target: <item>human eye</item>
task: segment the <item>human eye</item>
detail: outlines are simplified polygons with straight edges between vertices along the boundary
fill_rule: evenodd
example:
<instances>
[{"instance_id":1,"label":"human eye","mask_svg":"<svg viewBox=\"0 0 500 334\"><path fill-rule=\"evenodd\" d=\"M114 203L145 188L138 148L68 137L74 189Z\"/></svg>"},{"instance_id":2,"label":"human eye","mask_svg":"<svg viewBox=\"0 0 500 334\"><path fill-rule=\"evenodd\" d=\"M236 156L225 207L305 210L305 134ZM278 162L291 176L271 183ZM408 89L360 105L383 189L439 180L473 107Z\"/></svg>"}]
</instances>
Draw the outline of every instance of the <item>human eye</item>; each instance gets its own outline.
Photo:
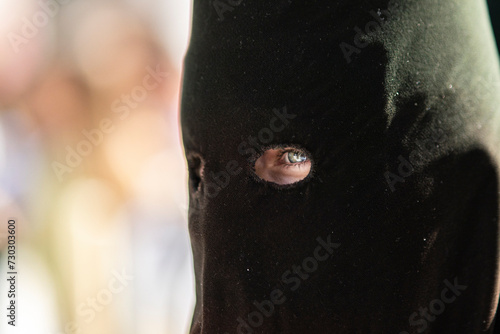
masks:
<instances>
[{"instance_id":1,"label":"human eye","mask_svg":"<svg viewBox=\"0 0 500 334\"><path fill-rule=\"evenodd\" d=\"M304 150L292 147L283 147L285 148L268 149L258 158L255 164L255 173L263 180L281 185L286 185L295 183L302 180L308 176L311 170L312 161L308 154Z\"/></svg>"}]
</instances>

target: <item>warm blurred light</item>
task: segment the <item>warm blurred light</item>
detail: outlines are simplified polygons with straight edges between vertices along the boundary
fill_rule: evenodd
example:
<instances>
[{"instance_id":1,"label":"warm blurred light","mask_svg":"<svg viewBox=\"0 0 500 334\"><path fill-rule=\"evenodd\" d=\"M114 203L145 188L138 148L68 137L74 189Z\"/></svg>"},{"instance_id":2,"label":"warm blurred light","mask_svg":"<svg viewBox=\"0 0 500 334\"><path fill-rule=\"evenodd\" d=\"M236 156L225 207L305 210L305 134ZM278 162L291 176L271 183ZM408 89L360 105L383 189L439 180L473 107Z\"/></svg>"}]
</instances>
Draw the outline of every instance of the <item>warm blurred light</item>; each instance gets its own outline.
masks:
<instances>
[{"instance_id":1,"label":"warm blurred light","mask_svg":"<svg viewBox=\"0 0 500 334\"><path fill-rule=\"evenodd\" d=\"M182 59L188 43L190 1L158 0L63 0L7 0L0 3L0 218L15 217L19 220L20 252L20 329L22 333L61 334L157 333L180 334L187 332L194 303L194 285L186 215L186 169L179 140L178 107ZM121 282L124 288L112 292L116 279L123 271L130 279ZM5 256L6 236L0 231L0 255ZM102 133L103 120L112 129ZM64 166L64 173L58 174L55 166ZM6 298L1 283L0 298ZM149 76L147 88L143 82Z\"/></svg>"}]
</instances>

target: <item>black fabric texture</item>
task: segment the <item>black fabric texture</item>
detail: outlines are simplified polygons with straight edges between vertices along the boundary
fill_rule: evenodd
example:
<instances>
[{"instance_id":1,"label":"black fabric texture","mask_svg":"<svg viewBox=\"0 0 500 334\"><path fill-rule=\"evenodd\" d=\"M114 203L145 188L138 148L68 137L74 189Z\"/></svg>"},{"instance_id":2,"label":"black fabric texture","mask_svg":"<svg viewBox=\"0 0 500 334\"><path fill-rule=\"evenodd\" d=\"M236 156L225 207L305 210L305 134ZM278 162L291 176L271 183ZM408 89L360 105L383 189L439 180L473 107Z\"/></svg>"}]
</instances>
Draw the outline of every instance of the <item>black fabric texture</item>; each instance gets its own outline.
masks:
<instances>
[{"instance_id":1,"label":"black fabric texture","mask_svg":"<svg viewBox=\"0 0 500 334\"><path fill-rule=\"evenodd\" d=\"M181 117L184 147L190 171L190 200L189 225L195 268L197 300L191 330L192 334L259 333L385 333L492 333L498 298L499 266L499 201L498 160L500 96L499 61L485 1L394 0L304 1L194 0L192 34L184 66ZM310 153L314 169L306 179L290 186L281 186L258 179L251 166L267 147L296 145Z\"/></svg>"}]
</instances>

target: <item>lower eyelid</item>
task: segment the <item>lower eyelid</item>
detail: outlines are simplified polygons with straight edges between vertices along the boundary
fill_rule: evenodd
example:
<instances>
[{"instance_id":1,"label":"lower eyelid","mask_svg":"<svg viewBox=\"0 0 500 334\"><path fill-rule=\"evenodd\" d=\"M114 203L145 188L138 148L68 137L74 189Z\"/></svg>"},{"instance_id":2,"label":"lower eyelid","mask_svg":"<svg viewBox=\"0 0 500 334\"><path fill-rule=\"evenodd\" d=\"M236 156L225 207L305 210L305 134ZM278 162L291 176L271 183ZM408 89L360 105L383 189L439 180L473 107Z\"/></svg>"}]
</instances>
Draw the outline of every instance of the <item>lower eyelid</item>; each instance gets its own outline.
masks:
<instances>
[{"instance_id":1,"label":"lower eyelid","mask_svg":"<svg viewBox=\"0 0 500 334\"><path fill-rule=\"evenodd\" d=\"M298 163L289 163L281 164L282 167L286 168L297 167L301 167L308 162L306 161Z\"/></svg>"}]
</instances>

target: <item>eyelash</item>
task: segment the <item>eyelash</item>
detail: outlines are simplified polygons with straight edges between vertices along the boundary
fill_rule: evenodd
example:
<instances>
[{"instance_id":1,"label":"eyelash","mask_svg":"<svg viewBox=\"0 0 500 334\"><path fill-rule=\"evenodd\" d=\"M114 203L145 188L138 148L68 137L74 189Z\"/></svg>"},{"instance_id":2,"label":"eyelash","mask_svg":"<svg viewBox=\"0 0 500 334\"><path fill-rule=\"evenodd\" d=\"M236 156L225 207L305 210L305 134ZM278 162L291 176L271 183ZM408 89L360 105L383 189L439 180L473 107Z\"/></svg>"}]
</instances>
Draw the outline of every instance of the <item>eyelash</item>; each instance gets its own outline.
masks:
<instances>
[{"instance_id":1,"label":"eyelash","mask_svg":"<svg viewBox=\"0 0 500 334\"><path fill-rule=\"evenodd\" d=\"M290 152L299 152L306 155L307 156L303 151L297 149L291 148L289 149L283 150L279 155L277 160L283 168L289 168L294 167L292 168L298 167L300 168L310 160L308 159L299 163L281 163L281 161L284 155Z\"/></svg>"}]
</instances>

